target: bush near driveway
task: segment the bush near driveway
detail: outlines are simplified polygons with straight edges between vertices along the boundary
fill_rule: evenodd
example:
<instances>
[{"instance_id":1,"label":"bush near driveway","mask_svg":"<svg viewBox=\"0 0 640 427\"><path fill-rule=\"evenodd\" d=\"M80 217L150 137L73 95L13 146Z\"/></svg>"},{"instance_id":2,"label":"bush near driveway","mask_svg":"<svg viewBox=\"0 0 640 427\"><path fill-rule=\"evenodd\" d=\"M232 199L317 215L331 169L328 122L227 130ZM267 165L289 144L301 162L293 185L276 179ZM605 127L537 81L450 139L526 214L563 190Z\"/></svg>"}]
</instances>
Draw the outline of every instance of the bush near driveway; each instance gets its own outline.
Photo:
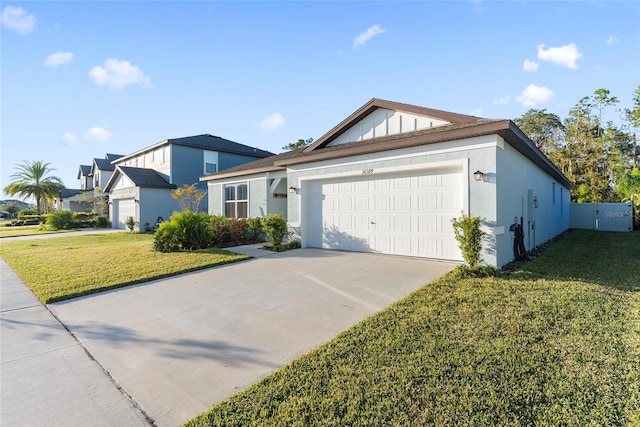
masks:
<instances>
[{"instance_id":1,"label":"bush near driveway","mask_svg":"<svg viewBox=\"0 0 640 427\"><path fill-rule=\"evenodd\" d=\"M124 233L111 233L79 236L69 236L46 239L7 242L0 245L0 254L44 304L156 279L242 260L250 257L216 249L188 252L164 253L153 251L153 236L148 234Z\"/></svg>"},{"instance_id":2,"label":"bush near driveway","mask_svg":"<svg viewBox=\"0 0 640 427\"><path fill-rule=\"evenodd\" d=\"M219 404L186 424L190 426L221 425L231 426L272 425L472 425L476 426L555 425L577 426L592 425L640 425L640 294L637 265L640 254L640 233L601 233L582 230L568 234L520 270L502 277L468 278L454 271L359 324L244 391Z\"/></svg>"}]
</instances>

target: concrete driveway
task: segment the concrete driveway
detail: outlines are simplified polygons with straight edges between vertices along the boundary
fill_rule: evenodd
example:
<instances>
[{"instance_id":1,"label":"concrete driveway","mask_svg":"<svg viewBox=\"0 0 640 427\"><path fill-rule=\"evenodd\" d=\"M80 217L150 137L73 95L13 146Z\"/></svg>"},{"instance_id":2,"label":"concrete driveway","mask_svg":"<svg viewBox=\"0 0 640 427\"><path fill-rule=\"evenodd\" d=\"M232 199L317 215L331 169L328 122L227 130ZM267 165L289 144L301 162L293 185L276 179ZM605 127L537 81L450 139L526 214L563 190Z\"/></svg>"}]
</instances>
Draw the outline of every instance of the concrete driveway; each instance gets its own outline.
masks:
<instances>
[{"instance_id":1,"label":"concrete driveway","mask_svg":"<svg viewBox=\"0 0 640 427\"><path fill-rule=\"evenodd\" d=\"M175 426L208 409L210 405L232 395L308 351L329 340L337 334L453 268L456 264L421 259L309 249L303 249L277 254L250 247L233 249L248 252L260 258L49 305L51 310L122 389L159 426Z\"/></svg>"}]
</instances>

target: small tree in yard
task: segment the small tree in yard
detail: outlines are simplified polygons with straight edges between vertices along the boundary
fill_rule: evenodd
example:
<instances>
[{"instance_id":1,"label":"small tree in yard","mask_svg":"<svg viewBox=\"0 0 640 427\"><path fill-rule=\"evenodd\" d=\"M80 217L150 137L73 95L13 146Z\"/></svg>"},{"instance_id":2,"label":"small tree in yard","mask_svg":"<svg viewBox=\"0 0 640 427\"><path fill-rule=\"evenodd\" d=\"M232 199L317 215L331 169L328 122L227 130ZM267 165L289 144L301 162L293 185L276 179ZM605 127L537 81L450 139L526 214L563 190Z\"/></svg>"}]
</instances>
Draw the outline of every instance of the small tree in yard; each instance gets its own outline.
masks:
<instances>
[{"instance_id":1,"label":"small tree in yard","mask_svg":"<svg viewBox=\"0 0 640 427\"><path fill-rule=\"evenodd\" d=\"M177 200L181 207L183 212L185 211L198 212L200 204L203 199L206 195L206 191L201 191L196 188L196 183L189 185L183 185L183 188L179 188L173 191L170 195L176 200Z\"/></svg>"},{"instance_id":2,"label":"small tree in yard","mask_svg":"<svg viewBox=\"0 0 640 427\"><path fill-rule=\"evenodd\" d=\"M133 232L136 226L140 224L131 216L128 216L124 222L130 232Z\"/></svg>"},{"instance_id":3,"label":"small tree in yard","mask_svg":"<svg viewBox=\"0 0 640 427\"><path fill-rule=\"evenodd\" d=\"M461 217L452 219L455 237L459 244L464 259L471 269L482 262L481 254L482 246L482 239L485 234L480 228L481 223L481 219L477 217L466 216L463 211Z\"/></svg>"}]
</instances>

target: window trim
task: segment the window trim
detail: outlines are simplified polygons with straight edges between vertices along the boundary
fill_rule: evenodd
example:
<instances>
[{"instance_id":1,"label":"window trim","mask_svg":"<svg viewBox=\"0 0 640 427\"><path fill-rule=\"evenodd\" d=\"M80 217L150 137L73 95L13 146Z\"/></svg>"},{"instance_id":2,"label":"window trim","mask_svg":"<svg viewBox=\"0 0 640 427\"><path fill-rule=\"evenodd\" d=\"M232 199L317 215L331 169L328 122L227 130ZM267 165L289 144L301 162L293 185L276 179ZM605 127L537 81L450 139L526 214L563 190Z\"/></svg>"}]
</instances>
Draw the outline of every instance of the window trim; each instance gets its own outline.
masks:
<instances>
[{"instance_id":1,"label":"window trim","mask_svg":"<svg viewBox=\"0 0 640 427\"><path fill-rule=\"evenodd\" d=\"M225 217L230 218L247 218L249 214L249 181L240 181L238 182L228 183L223 185L222 193L223 205L223 213ZM242 186L242 185L246 186L246 199L237 199L238 191L238 187ZM227 187L232 187L235 189L234 194L234 199L230 200L227 199ZM245 204L245 208L246 216L238 216L238 206L243 203ZM227 206L229 205L233 205L234 216L228 216Z\"/></svg>"}]
</instances>

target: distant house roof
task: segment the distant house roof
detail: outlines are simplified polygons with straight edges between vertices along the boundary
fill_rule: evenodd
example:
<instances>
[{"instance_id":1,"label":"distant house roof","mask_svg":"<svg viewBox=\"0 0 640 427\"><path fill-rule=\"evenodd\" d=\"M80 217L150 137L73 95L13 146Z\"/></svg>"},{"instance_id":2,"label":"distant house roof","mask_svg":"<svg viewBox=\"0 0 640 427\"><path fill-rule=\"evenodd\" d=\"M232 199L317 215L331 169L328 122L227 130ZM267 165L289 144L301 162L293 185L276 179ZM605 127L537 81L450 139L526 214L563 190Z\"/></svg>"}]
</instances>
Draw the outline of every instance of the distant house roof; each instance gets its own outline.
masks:
<instances>
[{"instance_id":1,"label":"distant house roof","mask_svg":"<svg viewBox=\"0 0 640 427\"><path fill-rule=\"evenodd\" d=\"M91 175L92 165L80 165L77 178L80 179L81 177L85 177Z\"/></svg>"},{"instance_id":2,"label":"distant house roof","mask_svg":"<svg viewBox=\"0 0 640 427\"><path fill-rule=\"evenodd\" d=\"M247 175L247 174L256 173L268 172L286 169L282 166L276 166L274 162L290 159L302 155L304 148L300 149L294 150L257 160L234 167L226 169L220 172L208 174L200 178L201 181Z\"/></svg>"},{"instance_id":3,"label":"distant house roof","mask_svg":"<svg viewBox=\"0 0 640 427\"><path fill-rule=\"evenodd\" d=\"M120 158L124 156L123 155L108 153L106 153L105 158L107 160L111 162Z\"/></svg>"},{"instance_id":4,"label":"distant house roof","mask_svg":"<svg viewBox=\"0 0 640 427\"><path fill-rule=\"evenodd\" d=\"M159 188L174 189L178 187L174 184L171 184L153 169L141 168L134 167L118 166L116 170L105 187L105 192L110 191L110 187L115 181L119 173L126 175L137 187L150 188Z\"/></svg>"},{"instance_id":5,"label":"distant house roof","mask_svg":"<svg viewBox=\"0 0 640 427\"><path fill-rule=\"evenodd\" d=\"M109 160L105 159L98 158L94 158L94 165L98 170L112 171L115 169L113 164ZM92 167L92 172L94 172L93 168Z\"/></svg>"},{"instance_id":6,"label":"distant house roof","mask_svg":"<svg viewBox=\"0 0 640 427\"><path fill-rule=\"evenodd\" d=\"M319 161L387 151L493 134L497 134L536 165L568 187L572 187L571 183L553 163L547 158L511 120L493 120L387 101L374 98L324 135L308 147L246 164L202 177L203 181L285 169L290 165ZM351 128L355 124L377 108L386 108L439 118L451 124L431 128L350 142L338 145L328 145Z\"/></svg>"},{"instance_id":7,"label":"distant house roof","mask_svg":"<svg viewBox=\"0 0 640 427\"><path fill-rule=\"evenodd\" d=\"M123 161L161 146L170 144L197 148L214 151L264 158L274 155L273 153L235 142L216 136L208 134L171 139L167 139L153 145L146 147L131 154L118 158L117 161Z\"/></svg>"},{"instance_id":8,"label":"distant house roof","mask_svg":"<svg viewBox=\"0 0 640 427\"><path fill-rule=\"evenodd\" d=\"M63 199L70 198L76 195L83 193L84 190L78 189L65 189L67 188L60 190L60 199ZM93 190L89 190L87 191L91 191Z\"/></svg>"}]
</instances>

